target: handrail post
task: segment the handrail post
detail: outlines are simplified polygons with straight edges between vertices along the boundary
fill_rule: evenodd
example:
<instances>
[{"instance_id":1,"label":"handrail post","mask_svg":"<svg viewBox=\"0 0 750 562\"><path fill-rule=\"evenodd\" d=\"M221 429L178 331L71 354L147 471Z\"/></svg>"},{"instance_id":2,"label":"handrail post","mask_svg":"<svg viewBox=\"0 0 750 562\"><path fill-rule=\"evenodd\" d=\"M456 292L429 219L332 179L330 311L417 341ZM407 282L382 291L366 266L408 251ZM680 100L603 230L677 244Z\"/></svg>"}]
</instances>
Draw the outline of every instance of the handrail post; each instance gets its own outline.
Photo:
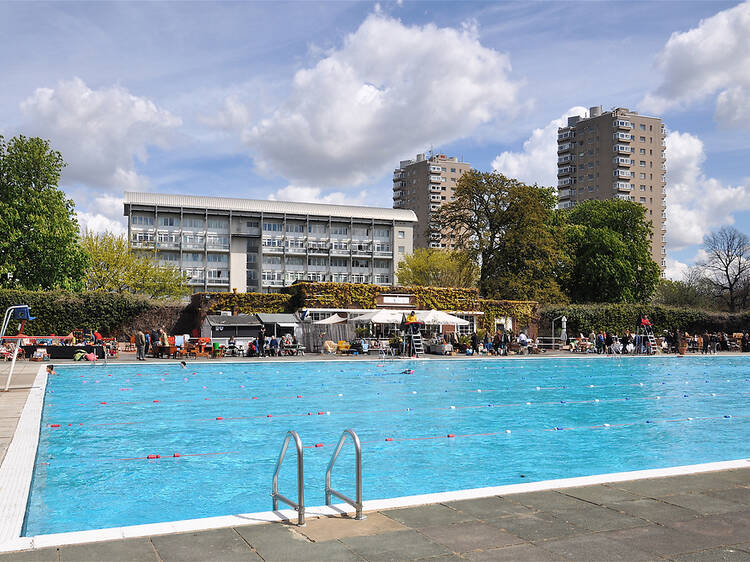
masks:
<instances>
[{"instance_id":1,"label":"handrail post","mask_svg":"<svg viewBox=\"0 0 750 562\"><path fill-rule=\"evenodd\" d=\"M326 505L330 506L332 495L344 501L356 509L355 518L357 520L362 520L366 518L363 514L362 485L362 466L361 443L356 433L351 429L345 429L331 458L326 474L325 488L326 498ZM356 500L354 500L331 488L331 475L333 467L346 440L347 434L351 436L355 449Z\"/></svg>"},{"instance_id":2,"label":"handrail post","mask_svg":"<svg viewBox=\"0 0 750 562\"><path fill-rule=\"evenodd\" d=\"M278 500L281 500L289 505L298 512L298 526L305 526L304 480L303 448L301 440L296 431L290 429L287 433L281 449L272 481L272 493L273 511L278 511ZM297 455L297 477L298 499L296 503L282 495L278 491L278 476L291 438L294 438Z\"/></svg>"}]
</instances>

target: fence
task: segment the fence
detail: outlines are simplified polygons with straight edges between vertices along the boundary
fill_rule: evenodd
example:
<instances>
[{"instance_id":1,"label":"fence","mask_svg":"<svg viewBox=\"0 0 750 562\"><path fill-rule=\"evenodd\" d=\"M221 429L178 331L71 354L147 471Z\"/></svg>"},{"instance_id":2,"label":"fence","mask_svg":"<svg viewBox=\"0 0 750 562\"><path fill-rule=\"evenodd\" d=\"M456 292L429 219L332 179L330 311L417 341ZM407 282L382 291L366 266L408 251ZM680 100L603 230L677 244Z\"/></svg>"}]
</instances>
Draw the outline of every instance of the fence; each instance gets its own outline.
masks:
<instances>
[{"instance_id":1,"label":"fence","mask_svg":"<svg viewBox=\"0 0 750 562\"><path fill-rule=\"evenodd\" d=\"M328 340L336 342L343 340L348 341L354 339L355 335L354 326L347 323L322 325L318 325L307 322L301 323L301 333L300 344L303 345L308 352L320 352L324 341Z\"/></svg>"}]
</instances>

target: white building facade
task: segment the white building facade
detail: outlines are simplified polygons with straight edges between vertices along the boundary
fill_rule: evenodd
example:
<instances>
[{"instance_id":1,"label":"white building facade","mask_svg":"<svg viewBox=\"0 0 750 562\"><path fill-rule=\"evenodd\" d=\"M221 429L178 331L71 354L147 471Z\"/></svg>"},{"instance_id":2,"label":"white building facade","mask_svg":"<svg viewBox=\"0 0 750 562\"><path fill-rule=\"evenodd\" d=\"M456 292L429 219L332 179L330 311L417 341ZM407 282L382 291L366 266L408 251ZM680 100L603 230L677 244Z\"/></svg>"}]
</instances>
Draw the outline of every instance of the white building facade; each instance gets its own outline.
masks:
<instances>
[{"instance_id":1,"label":"white building facade","mask_svg":"<svg viewBox=\"0 0 750 562\"><path fill-rule=\"evenodd\" d=\"M205 291L275 292L297 280L326 281L396 285L398 262L413 251L413 232L418 219L413 211L383 208L180 195L125 192L124 213L128 218L128 238L132 249L155 252L161 263L177 267L188 275L194 292Z\"/></svg>"}]
</instances>

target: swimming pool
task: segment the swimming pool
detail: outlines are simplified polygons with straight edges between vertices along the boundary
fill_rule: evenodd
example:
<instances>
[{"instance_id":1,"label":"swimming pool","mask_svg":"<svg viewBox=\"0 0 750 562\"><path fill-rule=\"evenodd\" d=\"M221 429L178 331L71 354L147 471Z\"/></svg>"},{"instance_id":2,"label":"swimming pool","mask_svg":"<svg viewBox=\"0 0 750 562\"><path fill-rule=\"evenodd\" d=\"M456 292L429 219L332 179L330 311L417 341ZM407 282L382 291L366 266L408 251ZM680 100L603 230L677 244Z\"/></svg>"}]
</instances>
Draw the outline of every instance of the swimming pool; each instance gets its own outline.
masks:
<instances>
[{"instance_id":1,"label":"swimming pool","mask_svg":"<svg viewBox=\"0 0 750 562\"><path fill-rule=\"evenodd\" d=\"M194 363L184 369L175 364L63 367L48 380L34 473L24 527L25 536L270 510L270 482L281 443L288 429L297 429L304 443L306 504L324 504L324 476L330 456L344 428L354 428L363 443L363 484L365 500L622 471L647 469L750 457L750 362L743 357L677 358L514 359L401 361L326 361L259 363ZM353 497L353 455L347 444L334 471L334 487ZM291 498L296 487L293 450L280 475L280 490Z\"/></svg>"}]
</instances>

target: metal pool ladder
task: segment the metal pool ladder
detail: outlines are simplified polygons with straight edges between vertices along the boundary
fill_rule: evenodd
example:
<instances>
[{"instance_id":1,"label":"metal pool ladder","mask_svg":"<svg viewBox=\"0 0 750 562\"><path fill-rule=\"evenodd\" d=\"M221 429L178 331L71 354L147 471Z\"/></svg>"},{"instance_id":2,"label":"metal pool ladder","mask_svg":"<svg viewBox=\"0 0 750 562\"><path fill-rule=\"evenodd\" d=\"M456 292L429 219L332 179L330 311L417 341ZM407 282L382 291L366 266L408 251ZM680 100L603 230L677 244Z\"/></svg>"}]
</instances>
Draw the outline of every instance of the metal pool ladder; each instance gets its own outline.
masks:
<instances>
[{"instance_id":1,"label":"metal pool ladder","mask_svg":"<svg viewBox=\"0 0 750 562\"><path fill-rule=\"evenodd\" d=\"M348 429L343 432L330 461L326 474L325 490L326 494L326 505L331 506L331 495L335 496L355 508L356 512L355 520L362 520L367 517L363 514L362 489L362 463L361 446L360 441L356 433L352 429ZM337 491L331 488L331 475L333 467L346 440L347 434L351 436L355 448L356 460L355 470L356 474L356 501Z\"/></svg>"},{"instance_id":2,"label":"metal pool ladder","mask_svg":"<svg viewBox=\"0 0 750 562\"><path fill-rule=\"evenodd\" d=\"M291 430L287 432L285 439L282 446L275 471L273 476L272 489L273 511L278 511L278 500L282 500L298 512L298 526L305 526L304 482L303 465L303 451L301 439L296 431ZM278 492L278 477L291 438L294 438L297 455L297 486L298 500L296 503Z\"/></svg>"}]
</instances>

